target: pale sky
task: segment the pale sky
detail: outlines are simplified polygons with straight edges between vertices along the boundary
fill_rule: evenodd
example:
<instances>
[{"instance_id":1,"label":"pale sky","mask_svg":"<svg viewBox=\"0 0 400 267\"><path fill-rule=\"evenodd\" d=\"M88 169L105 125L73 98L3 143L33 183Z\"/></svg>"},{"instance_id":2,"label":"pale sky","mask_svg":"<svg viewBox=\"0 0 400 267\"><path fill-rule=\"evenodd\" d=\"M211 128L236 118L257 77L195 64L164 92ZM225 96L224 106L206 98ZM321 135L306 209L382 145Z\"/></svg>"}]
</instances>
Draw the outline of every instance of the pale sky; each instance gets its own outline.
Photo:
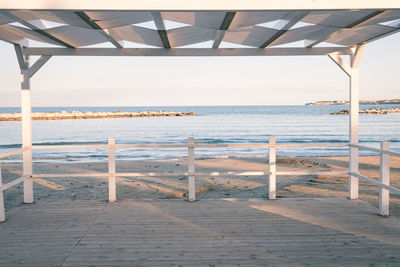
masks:
<instances>
[{"instance_id":1,"label":"pale sky","mask_svg":"<svg viewBox=\"0 0 400 267\"><path fill-rule=\"evenodd\" d=\"M54 57L31 79L32 99L33 106L160 106L183 105L301 105L307 102L322 100L344 100L348 98L348 77L326 56L293 57L173 57ZM400 53L400 34L398 33L367 45L360 68L360 98L366 100L400 98L400 75L399 71ZM0 41L0 107L20 106L20 75L13 46Z\"/></svg>"}]
</instances>

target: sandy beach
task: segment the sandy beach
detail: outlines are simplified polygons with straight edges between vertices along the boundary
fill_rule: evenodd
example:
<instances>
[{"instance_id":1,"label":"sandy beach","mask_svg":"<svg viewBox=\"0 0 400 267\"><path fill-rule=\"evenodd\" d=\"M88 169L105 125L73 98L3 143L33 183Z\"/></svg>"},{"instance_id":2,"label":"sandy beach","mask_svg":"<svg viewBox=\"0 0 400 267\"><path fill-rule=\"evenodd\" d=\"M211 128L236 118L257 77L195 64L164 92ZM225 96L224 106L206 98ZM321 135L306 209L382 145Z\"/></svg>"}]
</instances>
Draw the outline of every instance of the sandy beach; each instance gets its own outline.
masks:
<instances>
[{"instance_id":1,"label":"sandy beach","mask_svg":"<svg viewBox=\"0 0 400 267\"><path fill-rule=\"evenodd\" d=\"M49 178L47 179L36 179L34 189L35 201L81 200L92 199L106 200L108 196L107 178ZM197 177L196 182L196 196L198 200L228 197L233 198L261 198L266 197L268 179L264 176L240 176L228 177ZM308 175L306 176L281 176L277 178L277 198L326 197L347 197L348 176L334 176ZM187 194L187 177L183 176L175 177L142 177L138 178L122 177L117 179L117 200L130 199L177 198L185 198ZM346 170L348 159L344 157L281 157L277 159L278 171L315 170L329 170L342 171ZM204 172L219 171L267 171L267 158L224 158L222 159L196 159L196 171ZM117 172L183 172L187 170L186 158L175 160L151 161L117 162ZM60 164L44 163L34 163L34 173L74 173L107 172L107 163L92 163L64 163ZM360 173L368 177L379 180L379 157L375 156L360 157ZM23 202L22 183L4 192L6 209L9 210ZM378 188L370 184L360 181L360 197L378 208ZM3 183L6 183L22 175L22 164L8 164L2 163ZM391 185L400 189L400 160L393 157L391 161ZM390 209L391 215L400 217L400 196L391 193Z\"/></svg>"}]
</instances>

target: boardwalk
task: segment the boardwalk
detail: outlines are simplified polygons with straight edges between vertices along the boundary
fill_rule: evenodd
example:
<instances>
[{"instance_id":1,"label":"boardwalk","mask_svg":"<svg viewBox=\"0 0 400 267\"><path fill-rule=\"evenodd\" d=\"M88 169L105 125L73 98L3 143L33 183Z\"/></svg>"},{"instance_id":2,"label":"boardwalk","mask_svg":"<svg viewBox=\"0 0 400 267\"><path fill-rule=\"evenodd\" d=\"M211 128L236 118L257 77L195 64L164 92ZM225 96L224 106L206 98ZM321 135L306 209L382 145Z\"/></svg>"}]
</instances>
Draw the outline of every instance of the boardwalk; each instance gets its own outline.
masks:
<instances>
[{"instance_id":1,"label":"boardwalk","mask_svg":"<svg viewBox=\"0 0 400 267\"><path fill-rule=\"evenodd\" d=\"M0 266L130 266L134 265L145 266L222 266L256 266L275 265L304 266L342 265L400 266L400 220L395 218L384 218L376 215L377 210L365 202L358 200L353 201L342 199L281 199L274 201L259 199L235 199L203 200L192 203L176 200L148 200L111 203L94 201L79 201L52 203L39 202L32 205L21 205L8 212L8 221L0 225Z\"/></svg>"}]
</instances>

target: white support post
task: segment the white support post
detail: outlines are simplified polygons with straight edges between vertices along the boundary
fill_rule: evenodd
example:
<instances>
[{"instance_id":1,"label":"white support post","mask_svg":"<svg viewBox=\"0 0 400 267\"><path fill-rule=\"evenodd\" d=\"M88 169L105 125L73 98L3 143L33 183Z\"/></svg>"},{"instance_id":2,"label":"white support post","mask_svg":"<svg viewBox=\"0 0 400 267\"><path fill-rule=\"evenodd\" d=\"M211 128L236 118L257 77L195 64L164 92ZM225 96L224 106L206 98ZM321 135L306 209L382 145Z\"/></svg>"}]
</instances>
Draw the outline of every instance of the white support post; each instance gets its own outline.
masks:
<instances>
[{"instance_id":1,"label":"white support post","mask_svg":"<svg viewBox=\"0 0 400 267\"><path fill-rule=\"evenodd\" d=\"M269 140L269 191L268 198L271 200L276 199L276 148L275 146L276 142L276 138L274 137L270 137Z\"/></svg>"},{"instance_id":2,"label":"white support post","mask_svg":"<svg viewBox=\"0 0 400 267\"><path fill-rule=\"evenodd\" d=\"M22 125L22 148L24 149L23 154L23 175L28 176L23 185L24 193L24 203L33 203L33 190L32 167L32 130L31 107L31 100L30 79L27 73L27 70L21 69L21 109L22 117L21 121Z\"/></svg>"},{"instance_id":3,"label":"white support post","mask_svg":"<svg viewBox=\"0 0 400 267\"><path fill-rule=\"evenodd\" d=\"M349 126L349 136L350 144L359 145L359 69L352 69L352 74L350 78L350 108L349 115L350 113ZM350 147L349 162L349 173L358 173L359 169L359 163L358 161L359 151L358 147L354 147ZM358 190L359 179L349 174L349 199L358 199Z\"/></svg>"},{"instance_id":4,"label":"white support post","mask_svg":"<svg viewBox=\"0 0 400 267\"><path fill-rule=\"evenodd\" d=\"M354 53L351 57L351 67L350 86L349 99L350 108L349 115L350 113L349 128L349 140L350 144L359 145L359 67L364 50L365 46L366 45L362 44L354 48ZM359 169L359 151L358 147L350 147L349 162L349 199L358 199L359 191L359 179L351 175L351 173L358 173Z\"/></svg>"},{"instance_id":5,"label":"white support post","mask_svg":"<svg viewBox=\"0 0 400 267\"><path fill-rule=\"evenodd\" d=\"M6 218L5 214L4 199L3 190L0 190L0 222L5 222ZM1 164L0 167L0 188L2 185L2 181Z\"/></svg>"},{"instance_id":6,"label":"white support post","mask_svg":"<svg viewBox=\"0 0 400 267\"><path fill-rule=\"evenodd\" d=\"M381 184L389 186L390 184L390 155L381 153L384 150L389 151L390 149L390 143L388 142L382 142L380 146L381 151L380 156L380 182ZM379 193L379 211L380 215L385 216L389 216L389 205L390 197L388 189L380 188Z\"/></svg>"},{"instance_id":7,"label":"white support post","mask_svg":"<svg viewBox=\"0 0 400 267\"><path fill-rule=\"evenodd\" d=\"M108 163L109 183L109 202L115 202L116 200L116 178L115 171L116 173L115 158L115 139L113 138L109 138L108 141Z\"/></svg>"},{"instance_id":8,"label":"white support post","mask_svg":"<svg viewBox=\"0 0 400 267\"><path fill-rule=\"evenodd\" d=\"M15 44L14 46L21 72L21 113L22 135L23 161L23 175L28 177L24 181L23 187L24 193L24 203L33 203L34 199L33 194L32 161L32 129L31 106L31 96L30 79L52 56L41 56L31 67L29 55L24 54L25 48Z\"/></svg>"},{"instance_id":9,"label":"white support post","mask_svg":"<svg viewBox=\"0 0 400 267\"><path fill-rule=\"evenodd\" d=\"M351 56L351 65L347 64L337 53L330 54L329 57L350 77L349 96L349 112L350 116L349 123L349 144L359 145L359 67L365 46L365 44L362 44L352 48L353 52ZM351 146L349 154L349 199L358 199L359 188L358 187L359 179L350 174L354 173L358 174L359 168L359 151L358 147Z\"/></svg>"},{"instance_id":10,"label":"white support post","mask_svg":"<svg viewBox=\"0 0 400 267\"><path fill-rule=\"evenodd\" d=\"M189 137L188 140L188 169L189 175L188 180L188 200L191 201L195 201L195 176L190 174L193 174L195 171L194 151L194 147L195 141L193 137Z\"/></svg>"}]
</instances>

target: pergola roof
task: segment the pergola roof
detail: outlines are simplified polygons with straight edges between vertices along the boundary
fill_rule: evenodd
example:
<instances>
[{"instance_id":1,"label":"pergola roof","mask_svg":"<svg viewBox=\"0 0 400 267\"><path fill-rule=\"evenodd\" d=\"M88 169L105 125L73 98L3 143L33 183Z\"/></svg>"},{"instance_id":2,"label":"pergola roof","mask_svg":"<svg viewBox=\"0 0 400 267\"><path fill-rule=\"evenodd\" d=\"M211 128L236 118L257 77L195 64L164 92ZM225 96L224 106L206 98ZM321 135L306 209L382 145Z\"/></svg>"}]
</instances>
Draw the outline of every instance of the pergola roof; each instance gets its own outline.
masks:
<instances>
[{"instance_id":1,"label":"pergola roof","mask_svg":"<svg viewBox=\"0 0 400 267\"><path fill-rule=\"evenodd\" d=\"M76 10L56 9L40 10L4 9L0 7L0 39L7 42L25 46L29 46L28 40L34 40L44 47L49 45L67 48L78 48L108 43L117 48L123 48L129 42L129 47L142 46L153 48L166 48L197 47L215 49L219 48L222 42L231 44L236 47L253 48L263 48L289 46L297 41L297 47L311 48L315 46L350 47L372 41L400 30L400 9L326 10L272 10L258 11L254 10L246 11L169 11L107 10Z\"/></svg>"}]
</instances>

